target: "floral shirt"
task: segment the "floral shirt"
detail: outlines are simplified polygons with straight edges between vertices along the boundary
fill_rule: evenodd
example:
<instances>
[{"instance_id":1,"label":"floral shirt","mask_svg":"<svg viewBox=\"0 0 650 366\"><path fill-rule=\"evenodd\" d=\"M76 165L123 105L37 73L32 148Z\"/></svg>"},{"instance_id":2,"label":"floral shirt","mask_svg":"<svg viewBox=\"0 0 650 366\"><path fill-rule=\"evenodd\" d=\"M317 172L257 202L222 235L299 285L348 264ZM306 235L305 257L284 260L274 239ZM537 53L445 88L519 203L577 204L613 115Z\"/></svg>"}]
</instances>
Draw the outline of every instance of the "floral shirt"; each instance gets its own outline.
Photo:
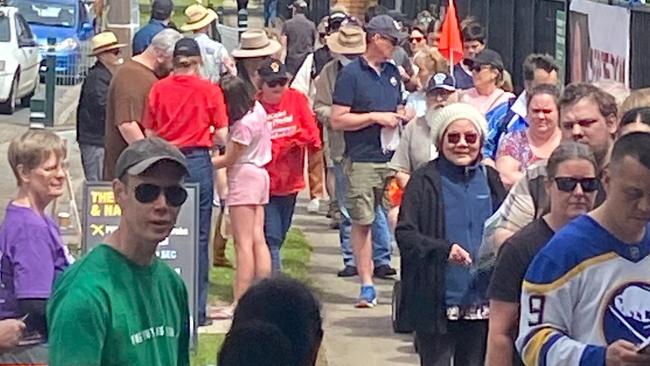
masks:
<instances>
[{"instance_id":1,"label":"floral shirt","mask_svg":"<svg viewBox=\"0 0 650 366\"><path fill-rule=\"evenodd\" d=\"M510 156L520 163L519 171L522 172L535 162L541 159L532 152L526 131L521 130L507 133L500 143L497 153L497 158L504 156Z\"/></svg>"}]
</instances>

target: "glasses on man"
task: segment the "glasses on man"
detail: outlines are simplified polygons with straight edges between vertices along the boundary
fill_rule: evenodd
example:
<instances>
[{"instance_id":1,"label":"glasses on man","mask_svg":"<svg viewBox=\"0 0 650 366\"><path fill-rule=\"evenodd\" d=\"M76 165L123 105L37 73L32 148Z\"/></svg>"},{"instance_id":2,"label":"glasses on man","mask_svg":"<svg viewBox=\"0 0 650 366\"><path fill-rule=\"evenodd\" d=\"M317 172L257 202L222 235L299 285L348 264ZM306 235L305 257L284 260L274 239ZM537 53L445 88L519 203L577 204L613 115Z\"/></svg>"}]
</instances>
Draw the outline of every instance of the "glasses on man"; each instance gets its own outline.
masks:
<instances>
[{"instance_id":1,"label":"glasses on man","mask_svg":"<svg viewBox=\"0 0 650 366\"><path fill-rule=\"evenodd\" d=\"M279 80L274 80L267 82L268 87L273 88L280 86L283 87L287 85L288 81L288 79L277 79Z\"/></svg>"},{"instance_id":2,"label":"glasses on man","mask_svg":"<svg viewBox=\"0 0 650 366\"><path fill-rule=\"evenodd\" d=\"M463 133L463 134L453 132L455 133L448 133L447 136L447 141L451 144L458 144L461 140L461 136L467 144L473 144L477 142L478 140L478 134L476 133Z\"/></svg>"},{"instance_id":3,"label":"glasses on man","mask_svg":"<svg viewBox=\"0 0 650 366\"><path fill-rule=\"evenodd\" d=\"M425 40L425 38L424 37L420 37L416 36L417 37L410 37L410 42L415 43L419 43Z\"/></svg>"},{"instance_id":4,"label":"glasses on man","mask_svg":"<svg viewBox=\"0 0 650 366\"><path fill-rule=\"evenodd\" d=\"M154 184L144 183L135 187L134 191L136 200L143 204L152 203L159 197L162 192L168 204L173 207L181 207L188 197L187 191L182 186L178 185L166 187L162 187Z\"/></svg>"},{"instance_id":5,"label":"glasses on man","mask_svg":"<svg viewBox=\"0 0 650 366\"><path fill-rule=\"evenodd\" d=\"M595 191L599 188L600 184L599 180L594 177L581 178L567 177L556 177L554 179L558 188L560 191L569 193L574 191L579 183L582 191L586 193L590 193Z\"/></svg>"}]
</instances>

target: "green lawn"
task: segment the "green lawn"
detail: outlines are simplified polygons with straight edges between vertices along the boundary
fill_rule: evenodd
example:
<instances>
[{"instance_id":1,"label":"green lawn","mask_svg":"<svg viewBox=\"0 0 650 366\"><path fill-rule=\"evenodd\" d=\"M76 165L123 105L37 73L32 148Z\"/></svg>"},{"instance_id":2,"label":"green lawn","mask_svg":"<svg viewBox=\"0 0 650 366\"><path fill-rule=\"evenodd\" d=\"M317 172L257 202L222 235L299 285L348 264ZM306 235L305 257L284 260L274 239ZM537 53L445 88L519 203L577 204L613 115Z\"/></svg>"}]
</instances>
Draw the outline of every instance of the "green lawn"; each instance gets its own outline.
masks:
<instances>
[{"instance_id":1,"label":"green lawn","mask_svg":"<svg viewBox=\"0 0 650 366\"><path fill-rule=\"evenodd\" d=\"M304 283L310 284L308 268L312 250L303 233L297 229L291 229L288 234L281 251L281 257L283 268L283 273ZM209 303L231 303L233 296L232 284L234 273L234 269L212 267L210 274L210 278ZM204 334L199 335L198 348L192 356L192 366L201 366L216 365L216 354L223 341L223 335L211 335ZM234 263L234 249L232 243L229 241L226 252L226 256Z\"/></svg>"}]
</instances>

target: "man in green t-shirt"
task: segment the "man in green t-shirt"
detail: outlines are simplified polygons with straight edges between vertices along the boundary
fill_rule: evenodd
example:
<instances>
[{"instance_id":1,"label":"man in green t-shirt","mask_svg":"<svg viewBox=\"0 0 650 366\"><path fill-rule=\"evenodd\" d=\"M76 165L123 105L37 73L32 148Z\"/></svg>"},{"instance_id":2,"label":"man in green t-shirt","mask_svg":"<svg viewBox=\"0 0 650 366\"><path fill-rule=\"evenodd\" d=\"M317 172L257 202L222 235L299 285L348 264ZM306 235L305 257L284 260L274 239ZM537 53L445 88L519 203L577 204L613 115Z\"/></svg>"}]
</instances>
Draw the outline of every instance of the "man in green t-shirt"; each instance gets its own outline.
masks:
<instances>
[{"instance_id":1,"label":"man in green t-shirt","mask_svg":"<svg viewBox=\"0 0 650 366\"><path fill-rule=\"evenodd\" d=\"M50 366L151 366L156 365L189 366L189 315L187 291L179 275L155 255L157 245L170 234L187 194L182 185L184 177L188 174L187 162L179 150L160 138L153 137L134 142L122 152L116 163L117 178L113 182L114 197L123 212L117 230L107 237L106 243L97 247L63 273L56 284L47 309L50 355Z\"/></svg>"}]
</instances>

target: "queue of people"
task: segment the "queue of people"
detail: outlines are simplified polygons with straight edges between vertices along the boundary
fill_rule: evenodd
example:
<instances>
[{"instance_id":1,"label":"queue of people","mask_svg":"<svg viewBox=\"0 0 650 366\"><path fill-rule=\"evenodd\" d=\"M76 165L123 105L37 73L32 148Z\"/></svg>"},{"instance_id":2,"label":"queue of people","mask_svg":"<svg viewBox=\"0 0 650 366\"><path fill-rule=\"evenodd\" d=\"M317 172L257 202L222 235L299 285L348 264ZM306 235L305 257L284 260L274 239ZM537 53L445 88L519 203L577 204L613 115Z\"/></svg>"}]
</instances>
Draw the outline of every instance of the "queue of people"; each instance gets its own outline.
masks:
<instances>
[{"instance_id":1,"label":"queue of people","mask_svg":"<svg viewBox=\"0 0 650 366\"><path fill-rule=\"evenodd\" d=\"M373 281L398 275L391 263L395 244L400 255L399 323L414 333L414 344L422 365L501 365L649 364L650 357L637 349L647 339L650 242L650 99L644 91L634 91L620 107L609 92L587 82L559 86L557 64L550 56L533 54L525 59L523 91L516 97L500 54L486 47L485 29L473 19L462 22L464 57L451 65L438 50L440 22L427 15L413 23L378 6L369 10L364 24L338 5L318 28L306 17L307 2L299 0L290 5L295 19L286 22L278 41L266 30L248 30L241 35L239 47L230 53L209 35L217 14L197 3L186 8L185 36L168 27L171 1L155 0L151 20L134 40L141 52L124 62L114 33L99 33L92 41L97 60L81 90L78 137L86 179L110 181L122 214L117 230L76 263L67 252L55 222L44 213L45 207L63 193L65 149L62 140L49 131L31 131L12 141L7 154L19 188L0 228L0 362L60 365L188 365L191 321L207 326L213 317L234 319L219 356L219 365L315 365L324 332L319 302L305 286L282 277L281 248L290 229L299 193L307 187L304 170L309 170L310 212L321 199L324 181L334 203L329 213L338 228L343 266L338 277L358 277L357 308L371 308L382 301ZM187 290L179 276L154 255L158 244L170 234L187 195L184 183L199 184L197 319L190 319ZM210 233L214 206L227 209L236 254L232 304L216 311L208 306ZM319 34L322 48L314 50Z\"/></svg>"}]
</instances>

